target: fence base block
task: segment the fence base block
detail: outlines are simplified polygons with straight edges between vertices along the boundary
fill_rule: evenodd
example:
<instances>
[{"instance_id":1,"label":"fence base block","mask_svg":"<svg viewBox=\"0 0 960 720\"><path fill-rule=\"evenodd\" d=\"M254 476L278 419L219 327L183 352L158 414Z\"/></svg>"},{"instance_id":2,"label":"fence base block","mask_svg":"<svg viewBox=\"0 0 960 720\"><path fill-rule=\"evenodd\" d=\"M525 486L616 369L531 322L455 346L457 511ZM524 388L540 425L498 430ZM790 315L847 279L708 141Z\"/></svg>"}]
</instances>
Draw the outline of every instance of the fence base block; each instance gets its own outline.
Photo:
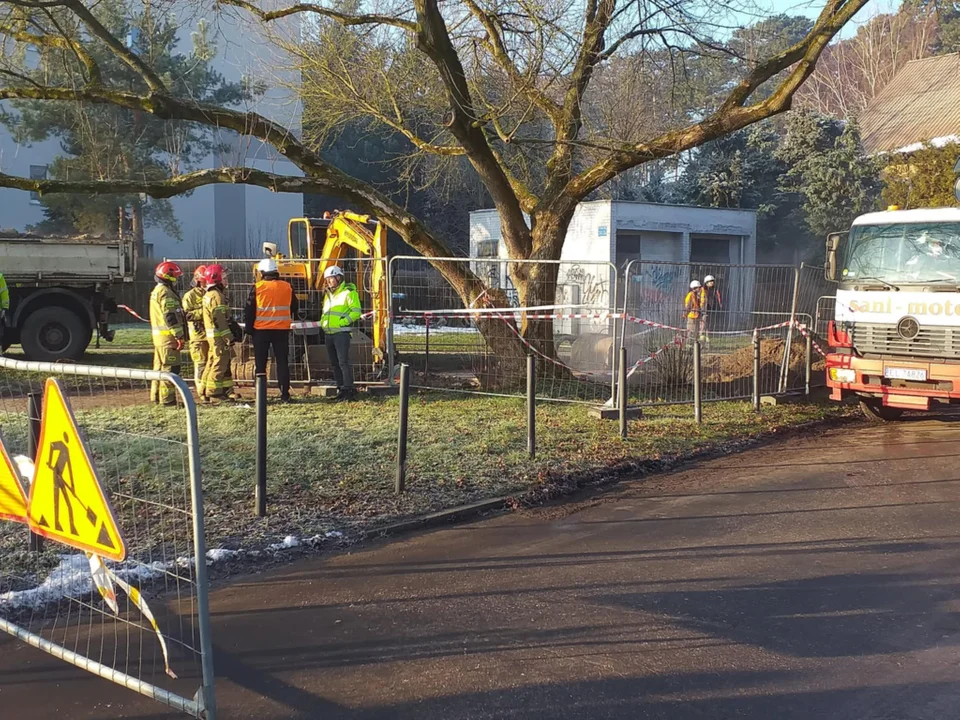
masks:
<instances>
[{"instance_id":1,"label":"fence base block","mask_svg":"<svg viewBox=\"0 0 960 720\"><path fill-rule=\"evenodd\" d=\"M316 385L310 387L310 393L313 395L323 397L335 397L337 393L337 387L334 385Z\"/></svg>"},{"instance_id":2,"label":"fence base block","mask_svg":"<svg viewBox=\"0 0 960 720\"><path fill-rule=\"evenodd\" d=\"M781 395L762 395L760 399L763 406L772 406L794 404L804 402L806 399L802 391L788 393Z\"/></svg>"},{"instance_id":3,"label":"fence base block","mask_svg":"<svg viewBox=\"0 0 960 720\"><path fill-rule=\"evenodd\" d=\"M590 417L602 420L619 420L619 409L614 407L605 407L599 406L589 408L588 413ZM626 411L627 419L633 420L642 418L642 408L638 406L628 406Z\"/></svg>"},{"instance_id":4,"label":"fence base block","mask_svg":"<svg viewBox=\"0 0 960 720\"><path fill-rule=\"evenodd\" d=\"M374 384L376 385L367 385L365 388L366 392L371 396L381 397L384 396L393 396L399 394L399 385Z\"/></svg>"}]
</instances>

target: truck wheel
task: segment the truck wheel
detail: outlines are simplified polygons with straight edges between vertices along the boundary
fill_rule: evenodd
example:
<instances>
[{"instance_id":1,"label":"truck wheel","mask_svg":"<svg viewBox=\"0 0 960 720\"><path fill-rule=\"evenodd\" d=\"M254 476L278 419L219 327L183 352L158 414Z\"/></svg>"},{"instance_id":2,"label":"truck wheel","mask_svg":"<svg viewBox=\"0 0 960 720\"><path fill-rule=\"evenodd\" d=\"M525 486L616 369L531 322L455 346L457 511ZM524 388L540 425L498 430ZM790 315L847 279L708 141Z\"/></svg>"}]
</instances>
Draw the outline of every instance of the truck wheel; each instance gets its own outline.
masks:
<instances>
[{"instance_id":1,"label":"truck wheel","mask_svg":"<svg viewBox=\"0 0 960 720\"><path fill-rule=\"evenodd\" d=\"M21 345L27 359L44 362L54 362L66 359L79 360L88 346L91 336L87 324L70 310L57 306L52 306L39 309L28 316L21 330Z\"/></svg>"},{"instance_id":2,"label":"truck wheel","mask_svg":"<svg viewBox=\"0 0 960 720\"><path fill-rule=\"evenodd\" d=\"M873 401L861 400L859 404L862 412L867 419L873 422L881 422L894 421L900 419L903 413L903 409L885 406L879 401Z\"/></svg>"}]
</instances>

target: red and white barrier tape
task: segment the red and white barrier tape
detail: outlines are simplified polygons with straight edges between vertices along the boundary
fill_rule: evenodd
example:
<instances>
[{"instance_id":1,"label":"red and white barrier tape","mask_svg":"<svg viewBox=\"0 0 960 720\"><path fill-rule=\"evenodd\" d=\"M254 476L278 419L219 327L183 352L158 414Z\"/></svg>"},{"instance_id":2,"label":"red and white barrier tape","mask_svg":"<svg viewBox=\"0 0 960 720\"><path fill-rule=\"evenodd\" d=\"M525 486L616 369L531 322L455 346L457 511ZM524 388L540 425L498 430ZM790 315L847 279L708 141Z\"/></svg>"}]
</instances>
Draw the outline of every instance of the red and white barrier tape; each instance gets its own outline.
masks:
<instances>
[{"instance_id":1,"label":"red and white barrier tape","mask_svg":"<svg viewBox=\"0 0 960 720\"><path fill-rule=\"evenodd\" d=\"M796 326L798 330L804 337L810 337L812 347L822 356L825 358L826 354L813 337L806 326L796 322Z\"/></svg>"},{"instance_id":2,"label":"red and white barrier tape","mask_svg":"<svg viewBox=\"0 0 960 720\"><path fill-rule=\"evenodd\" d=\"M120 303L117 307L127 312L131 315L138 320L142 322L149 323L149 321L138 314L138 313L128 306Z\"/></svg>"},{"instance_id":3,"label":"red and white barrier tape","mask_svg":"<svg viewBox=\"0 0 960 720\"><path fill-rule=\"evenodd\" d=\"M291 326L291 329L296 330L320 328L321 326L319 321L294 321ZM118 308L125 311L141 322L149 323L149 321L141 316L135 311L127 305L119 304ZM375 310L361 315L361 319L366 319L374 316L376 314ZM243 327L243 322L239 324Z\"/></svg>"},{"instance_id":4,"label":"red and white barrier tape","mask_svg":"<svg viewBox=\"0 0 960 720\"><path fill-rule=\"evenodd\" d=\"M682 336L678 333L671 342L668 343L651 353L646 357L640 359L627 371L627 378L629 378L643 365L653 360L670 347L674 346L683 345Z\"/></svg>"},{"instance_id":5,"label":"red and white barrier tape","mask_svg":"<svg viewBox=\"0 0 960 720\"><path fill-rule=\"evenodd\" d=\"M517 319L522 318L536 320L558 319L563 320L581 319L596 320L623 319L623 313L597 313L589 314L585 313L563 314L526 314L522 311L505 308L498 314L492 314L497 318L513 316ZM425 311L418 313L403 312L392 317L396 318L417 318L430 319L439 318L462 319L476 319L479 313L472 311L461 311L457 312L441 311L436 312L430 311Z\"/></svg>"}]
</instances>

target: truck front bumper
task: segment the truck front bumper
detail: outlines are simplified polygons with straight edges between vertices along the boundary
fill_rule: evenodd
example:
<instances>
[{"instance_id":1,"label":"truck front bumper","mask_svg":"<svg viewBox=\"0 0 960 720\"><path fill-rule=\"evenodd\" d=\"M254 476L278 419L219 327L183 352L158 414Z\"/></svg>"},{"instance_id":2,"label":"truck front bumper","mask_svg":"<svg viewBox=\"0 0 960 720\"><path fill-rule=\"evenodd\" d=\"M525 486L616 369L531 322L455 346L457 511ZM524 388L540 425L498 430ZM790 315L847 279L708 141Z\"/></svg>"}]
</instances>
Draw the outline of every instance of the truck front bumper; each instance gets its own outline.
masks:
<instances>
[{"instance_id":1,"label":"truck front bumper","mask_svg":"<svg viewBox=\"0 0 960 720\"><path fill-rule=\"evenodd\" d=\"M947 363L940 361L901 360L894 358L868 358L832 353L826 356L826 382L831 391L831 400L842 400L852 396L877 399L885 406L917 410L928 410L934 402L944 403L960 402L960 363ZM889 378L890 373L901 375L922 373L924 379Z\"/></svg>"}]
</instances>

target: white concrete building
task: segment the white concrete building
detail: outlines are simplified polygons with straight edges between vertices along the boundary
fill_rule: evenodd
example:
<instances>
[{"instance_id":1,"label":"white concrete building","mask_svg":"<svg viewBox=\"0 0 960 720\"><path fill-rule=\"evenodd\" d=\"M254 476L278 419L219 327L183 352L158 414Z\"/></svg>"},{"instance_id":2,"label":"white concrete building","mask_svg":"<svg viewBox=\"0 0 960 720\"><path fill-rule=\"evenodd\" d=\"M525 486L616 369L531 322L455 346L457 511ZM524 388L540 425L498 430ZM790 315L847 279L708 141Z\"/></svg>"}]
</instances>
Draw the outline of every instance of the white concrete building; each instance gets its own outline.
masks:
<instances>
[{"instance_id":1,"label":"white concrete building","mask_svg":"<svg viewBox=\"0 0 960 720\"><path fill-rule=\"evenodd\" d=\"M259 254L260 243L268 239L282 244L289 218L303 215L303 199L301 194L277 194L258 187L239 185L217 185L196 189L192 194L172 200L183 239L171 238L160 229L146 227L145 240L155 257L241 257ZM242 11L228 8L217 13L212 2L177 2L170 3L181 24L178 52L190 53L193 34L205 23L209 42L217 48L212 65L228 81L264 82L270 90L242 109L258 112L299 134L301 111L295 91L297 78L277 48L265 34L263 29ZM244 166L287 175L301 174L293 165L262 142L220 130L217 139L229 150L206 159L202 167ZM62 151L57 139L28 145L17 144L4 127L0 127L0 170L24 177L45 177L47 167ZM0 227L21 230L44 219L39 199L26 192L0 188ZM299 21L293 16L270 30L293 39L299 35ZM269 10L269 2L260 5ZM1 109L11 109L0 102Z\"/></svg>"}]
</instances>

